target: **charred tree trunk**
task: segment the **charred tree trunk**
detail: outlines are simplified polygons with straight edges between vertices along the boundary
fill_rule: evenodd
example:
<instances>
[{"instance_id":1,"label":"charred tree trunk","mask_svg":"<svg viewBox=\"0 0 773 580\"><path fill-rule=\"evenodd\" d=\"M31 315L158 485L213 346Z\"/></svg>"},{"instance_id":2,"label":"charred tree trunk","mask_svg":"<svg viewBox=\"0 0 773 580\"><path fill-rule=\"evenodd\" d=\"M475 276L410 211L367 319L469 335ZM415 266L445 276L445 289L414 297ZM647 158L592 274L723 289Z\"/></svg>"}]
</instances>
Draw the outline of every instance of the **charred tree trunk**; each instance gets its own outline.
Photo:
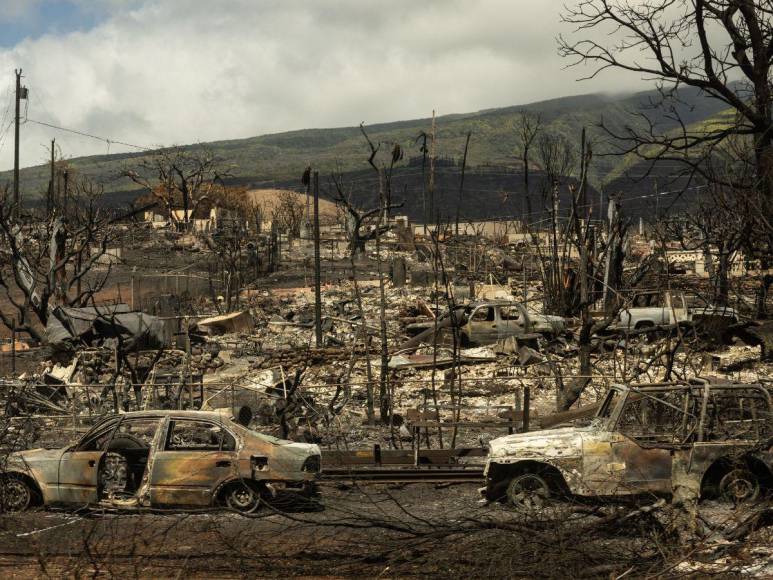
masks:
<instances>
[{"instance_id":1,"label":"charred tree trunk","mask_svg":"<svg viewBox=\"0 0 773 580\"><path fill-rule=\"evenodd\" d=\"M761 276L757 292L756 301L756 318L761 319L767 318L767 309L766 304L770 286L773 284L773 275L769 274L765 274ZM762 265L764 269L767 265L764 261Z\"/></svg>"},{"instance_id":2,"label":"charred tree trunk","mask_svg":"<svg viewBox=\"0 0 773 580\"><path fill-rule=\"evenodd\" d=\"M717 305L724 306L728 305L729 295L729 280L730 258L730 253L724 248L720 248L716 270L715 293L715 301Z\"/></svg>"}]
</instances>

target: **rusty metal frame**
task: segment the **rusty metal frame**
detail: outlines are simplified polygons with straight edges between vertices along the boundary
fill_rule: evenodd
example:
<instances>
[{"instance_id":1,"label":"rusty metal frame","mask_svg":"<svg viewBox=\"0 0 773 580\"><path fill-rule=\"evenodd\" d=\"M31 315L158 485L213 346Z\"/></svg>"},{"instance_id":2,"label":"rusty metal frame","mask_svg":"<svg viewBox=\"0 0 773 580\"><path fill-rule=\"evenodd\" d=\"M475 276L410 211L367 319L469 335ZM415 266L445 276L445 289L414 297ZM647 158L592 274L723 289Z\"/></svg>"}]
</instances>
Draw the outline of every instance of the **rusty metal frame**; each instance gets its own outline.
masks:
<instances>
[{"instance_id":1,"label":"rusty metal frame","mask_svg":"<svg viewBox=\"0 0 773 580\"><path fill-rule=\"evenodd\" d=\"M705 425L709 396L713 391L722 390L728 391L752 389L759 392L766 400L769 408L773 411L773 395L760 383L741 384L726 382L716 382L702 378L696 378L691 381L682 383L653 383L649 385L635 385L615 384L610 388L625 394L623 398L618 402L616 408L608 419L607 429L613 430L617 428L620 416L625 406L629 401L630 394L634 393L647 397L674 409L679 412L684 414L685 418L689 415L698 419L697 431L698 433L697 442L705 442ZM685 401L685 407L690 396L696 398L696 391L700 392L701 407L700 416L698 417L654 396L650 392L674 392L683 389L688 390L688 396ZM601 413L603 407L598 410Z\"/></svg>"}]
</instances>

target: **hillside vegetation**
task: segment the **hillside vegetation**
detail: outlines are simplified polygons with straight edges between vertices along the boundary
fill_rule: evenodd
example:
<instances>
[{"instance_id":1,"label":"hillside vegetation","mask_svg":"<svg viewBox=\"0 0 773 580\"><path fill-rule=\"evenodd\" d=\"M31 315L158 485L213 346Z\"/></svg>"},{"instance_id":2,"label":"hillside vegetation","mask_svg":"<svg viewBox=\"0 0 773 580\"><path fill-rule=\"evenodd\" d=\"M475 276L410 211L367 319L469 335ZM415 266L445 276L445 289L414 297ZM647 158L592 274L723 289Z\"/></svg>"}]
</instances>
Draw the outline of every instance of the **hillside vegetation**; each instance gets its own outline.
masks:
<instances>
[{"instance_id":1,"label":"hillside vegetation","mask_svg":"<svg viewBox=\"0 0 773 580\"><path fill-rule=\"evenodd\" d=\"M643 127L644 119L631 113L646 111L658 124L659 130L668 131L676 125L670 120L650 107L656 93L644 93L623 96L593 95L572 96L529 104L462 114L439 116L436 121L437 157L461 158L467 131L472 133L468 158L468 167L492 166L518 168L520 149L516 130L519 114L525 109L542 115L544 133L562 136L570 142L579 144L580 131L585 126L595 142L596 157L591 178L594 186L602 186L613 178L619 178L631 161L618 157L598 155L610 150L598 126L601 120L611 129L620 131L627 126ZM242 139L185 146L191 148L207 146L229 164L233 182L250 187L271 187L275 184L285 185L298 181L305 166L311 164L325 176L339 167L343 172L356 172L367 169L367 147L357 126L341 128L301 130ZM121 176L122 170L136 166L147 153L130 153L73 158L69 161L76 171L102 183L114 203L121 203L137 194L138 186ZM399 142L407 155L402 164L408 165L409 158L421 155L417 137L421 131L430 132L431 119L426 118L366 126L372 141ZM687 123L709 122L722 108L720 104L691 90L682 90L679 112ZM22 190L26 199L39 198L47 187L48 167L39 166L23 169L21 173ZM10 181L11 173L6 171L0 179Z\"/></svg>"}]
</instances>

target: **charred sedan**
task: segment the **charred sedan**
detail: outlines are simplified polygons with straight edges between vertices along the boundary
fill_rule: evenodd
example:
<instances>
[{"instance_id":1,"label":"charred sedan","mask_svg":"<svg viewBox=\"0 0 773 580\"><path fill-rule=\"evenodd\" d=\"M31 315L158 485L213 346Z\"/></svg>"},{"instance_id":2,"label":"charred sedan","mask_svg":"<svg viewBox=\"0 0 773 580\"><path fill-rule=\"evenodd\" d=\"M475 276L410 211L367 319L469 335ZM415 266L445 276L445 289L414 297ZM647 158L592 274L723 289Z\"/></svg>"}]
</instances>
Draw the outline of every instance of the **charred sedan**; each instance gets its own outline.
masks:
<instances>
[{"instance_id":1,"label":"charred sedan","mask_svg":"<svg viewBox=\"0 0 773 580\"><path fill-rule=\"evenodd\" d=\"M222 506L245 512L253 511L280 486L307 491L321 472L321 456L319 446L282 440L247 429L223 413L198 411L146 411L108 417L96 425L74 445L63 449L36 449L11 453L2 469L2 501L7 510L20 511L35 505L94 506L129 508Z\"/></svg>"}]
</instances>

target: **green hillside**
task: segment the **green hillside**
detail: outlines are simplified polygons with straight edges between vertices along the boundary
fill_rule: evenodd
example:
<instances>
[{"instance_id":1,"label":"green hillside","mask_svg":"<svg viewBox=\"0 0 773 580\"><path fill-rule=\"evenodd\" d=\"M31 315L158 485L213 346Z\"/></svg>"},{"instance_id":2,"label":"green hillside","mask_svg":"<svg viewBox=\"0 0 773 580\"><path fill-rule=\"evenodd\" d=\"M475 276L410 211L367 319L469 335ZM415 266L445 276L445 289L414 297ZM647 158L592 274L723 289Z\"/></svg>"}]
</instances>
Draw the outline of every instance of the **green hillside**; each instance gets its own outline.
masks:
<instances>
[{"instance_id":1,"label":"green hillside","mask_svg":"<svg viewBox=\"0 0 773 580\"><path fill-rule=\"evenodd\" d=\"M516 130L518 116L524 109L542 114L544 132L562 136L578 146L581 129L585 127L595 142L594 151L600 153L610 150L597 127L602 118L609 128L618 131L629 125L642 128L644 121L633 113L647 109L654 92L622 96L586 95L567 97L518 106L479 111L474 113L441 116L436 119L437 156L461 158L467 132L472 131L468 161L469 166L517 166L520 151ZM325 175L339 166L345 171L355 171L367 168L367 148L358 127L324 129L309 129L236 140L219 141L203 144L216 152L230 167L231 174L241 184L259 185L298 179L306 165L311 164ZM138 187L120 175L123 169L136 166L146 152L82 157L69 160L78 172L104 184L105 191L123 198ZM372 141L398 142L404 147L406 158L421 155L416 139L421 131L429 132L431 119L426 118L366 126ZM722 109L721 104L689 90L680 92L680 112L687 123L698 123L708 120ZM49 170L45 165L21 170L22 190L26 199L41 196L47 185ZM595 186L604 184L610 176L617 176L630 160L596 155L591 178ZM651 118L654 114L661 130L667 131L675 126L673 122L648 110ZM11 172L5 172L0 179L10 180Z\"/></svg>"}]
</instances>

